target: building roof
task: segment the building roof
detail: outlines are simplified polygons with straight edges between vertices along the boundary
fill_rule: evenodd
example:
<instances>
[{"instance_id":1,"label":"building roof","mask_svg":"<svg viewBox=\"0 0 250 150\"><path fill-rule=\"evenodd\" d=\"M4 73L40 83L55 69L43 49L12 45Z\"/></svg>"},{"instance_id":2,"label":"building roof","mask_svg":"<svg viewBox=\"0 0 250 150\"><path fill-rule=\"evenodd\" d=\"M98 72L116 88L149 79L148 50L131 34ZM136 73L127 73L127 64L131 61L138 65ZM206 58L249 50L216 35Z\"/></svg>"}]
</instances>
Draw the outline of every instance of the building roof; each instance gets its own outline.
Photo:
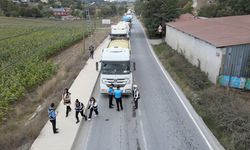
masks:
<instances>
[{"instance_id":1,"label":"building roof","mask_svg":"<svg viewBox=\"0 0 250 150\"><path fill-rule=\"evenodd\" d=\"M243 16L239 16L221 17L217 18L201 19L197 19L184 21L180 21L167 23L167 26L170 26L185 33L189 34L193 36L209 43L215 46L216 47L225 47L229 46L245 44L249 44L250 42L250 15L245 15Z\"/></svg>"}]
</instances>

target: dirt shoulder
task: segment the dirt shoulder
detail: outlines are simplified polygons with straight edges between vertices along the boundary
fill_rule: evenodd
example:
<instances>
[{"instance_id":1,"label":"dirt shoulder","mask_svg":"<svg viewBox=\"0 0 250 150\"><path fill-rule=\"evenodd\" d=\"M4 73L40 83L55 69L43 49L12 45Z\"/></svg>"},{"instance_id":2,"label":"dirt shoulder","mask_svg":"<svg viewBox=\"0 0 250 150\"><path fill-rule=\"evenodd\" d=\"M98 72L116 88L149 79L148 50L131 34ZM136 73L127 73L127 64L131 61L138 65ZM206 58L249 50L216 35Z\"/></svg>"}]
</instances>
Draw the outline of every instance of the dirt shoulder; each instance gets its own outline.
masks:
<instances>
[{"instance_id":1,"label":"dirt shoulder","mask_svg":"<svg viewBox=\"0 0 250 150\"><path fill-rule=\"evenodd\" d=\"M208 79L205 73L202 72L197 68L191 65L183 56L179 54L164 43L153 47L155 52L166 69L171 75L172 77L182 89L186 96L188 98L198 114L199 114L210 129L220 142L226 149L235 150L241 150L249 149L250 145L250 91L243 91L235 89L226 90L226 88L213 85Z\"/></svg>"},{"instance_id":2,"label":"dirt shoulder","mask_svg":"<svg viewBox=\"0 0 250 150\"><path fill-rule=\"evenodd\" d=\"M100 28L95 31L92 38L87 38L84 42L82 41L64 50L55 56L54 56L49 60L53 62L57 65L57 72L52 78L48 80L37 88L27 92L26 96L21 100L13 105L12 111L9 116L0 127L0 146L2 150L17 149L29 149L35 138L39 135L40 131L47 121L48 119L47 112L47 108L50 103L53 102L57 105L61 100L61 94L64 88L70 86L73 82L76 77L84 66L89 56L88 48L91 43L96 47L105 39L110 32L110 28ZM85 42L85 50L83 46Z\"/></svg>"}]
</instances>

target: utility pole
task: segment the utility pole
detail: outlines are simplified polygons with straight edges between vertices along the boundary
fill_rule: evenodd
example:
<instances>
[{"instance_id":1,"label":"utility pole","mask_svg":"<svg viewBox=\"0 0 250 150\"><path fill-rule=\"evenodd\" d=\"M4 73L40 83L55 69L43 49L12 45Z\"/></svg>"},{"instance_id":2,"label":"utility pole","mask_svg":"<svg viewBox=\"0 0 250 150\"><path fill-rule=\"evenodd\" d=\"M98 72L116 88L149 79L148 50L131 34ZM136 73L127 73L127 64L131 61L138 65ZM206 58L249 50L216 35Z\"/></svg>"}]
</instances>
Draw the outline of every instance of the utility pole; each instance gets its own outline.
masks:
<instances>
[{"instance_id":1,"label":"utility pole","mask_svg":"<svg viewBox=\"0 0 250 150\"><path fill-rule=\"evenodd\" d=\"M90 13L89 8L90 6L95 4L95 2L90 3L92 4L87 4L85 8L85 6L83 6L83 12L85 16L84 15L83 21L85 17L85 20L83 23L83 27L85 27L84 23L85 23L86 20L87 26L87 34L88 32L87 36L89 33L88 33L90 30L91 41L93 44L93 40L92 37L93 39L92 34L92 25ZM83 38L83 48L85 52L85 45L86 47L85 39L85 35Z\"/></svg>"},{"instance_id":2,"label":"utility pole","mask_svg":"<svg viewBox=\"0 0 250 150\"><path fill-rule=\"evenodd\" d=\"M83 19L82 17L83 21L83 53L85 50L85 24L84 26L85 20L85 13L84 9L85 11L84 6L85 8L84 4L84 0L82 0L82 7L83 11L82 9Z\"/></svg>"}]
</instances>

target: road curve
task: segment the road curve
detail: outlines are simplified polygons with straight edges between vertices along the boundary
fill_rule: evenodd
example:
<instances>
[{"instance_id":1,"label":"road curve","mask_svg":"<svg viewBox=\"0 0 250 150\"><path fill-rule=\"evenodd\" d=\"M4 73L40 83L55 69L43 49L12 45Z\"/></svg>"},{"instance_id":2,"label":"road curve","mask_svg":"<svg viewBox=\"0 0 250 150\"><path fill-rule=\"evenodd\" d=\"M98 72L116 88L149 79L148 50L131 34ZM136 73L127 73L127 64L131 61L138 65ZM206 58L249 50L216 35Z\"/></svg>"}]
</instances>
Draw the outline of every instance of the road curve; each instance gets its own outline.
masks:
<instances>
[{"instance_id":1,"label":"road curve","mask_svg":"<svg viewBox=\"0 0 250 150\"><path fill-rule=\"evenodd\" d=\"M93 150L143 150L187 150L200 149L204 150L211 149L219 149L218 147L213 148L209 142L212 137L206 138L207 133L203 133L203 129L207 127L200 127L195 121L185 104L180 100L183 96L178 95L179 89L176 90L169 81L154 57L148 44L144 32L136 18L133 23L133 27L131 35L132 60L136 62L136 70L134 73L134 79L136 84L138 84L141 94L141 98L139 102L139 109L135 111L132 110L131 97L124 97L123 101L124 105L124 111L118 112L114 109L108 109L108 97L99 94L98 82L95 89L94 96L98 99L100 112L99 116L88 122L83 121L74 145L72 149Z\"/></svg>"}]
</instances>

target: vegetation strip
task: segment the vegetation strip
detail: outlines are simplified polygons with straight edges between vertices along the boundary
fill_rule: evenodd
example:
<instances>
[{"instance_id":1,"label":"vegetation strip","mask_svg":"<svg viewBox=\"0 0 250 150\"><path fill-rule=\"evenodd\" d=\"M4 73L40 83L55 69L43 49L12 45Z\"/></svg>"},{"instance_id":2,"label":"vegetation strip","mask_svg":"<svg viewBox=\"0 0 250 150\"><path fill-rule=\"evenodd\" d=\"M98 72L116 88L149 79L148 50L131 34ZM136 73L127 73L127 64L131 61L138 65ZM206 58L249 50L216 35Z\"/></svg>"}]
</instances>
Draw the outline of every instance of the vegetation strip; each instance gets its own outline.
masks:
<instances>
[{"instance_id":1,"label":"vegetation strip","mask_svg":"<svg viewBox=\"0 0 250 150\"><path fill-rule=\"evenodd\" d=\"M11 20L1 17L0 20L0 30L6 29L13 35L19 35L0 41L0 74L1 78L0 83L0 90L2 91L0 95L0 122L2 119L6 119L7 112L11 110L10 105L12 103L24 96L25 91L29 90L38 85L55 73L56 67L54 64L47 60L50 56L65 48L82 39L84 30L82 25L82 21L65 22L62 24L58 24L57 21L23 19L15 18ZM20 35L20 21L21 21L23 25L22 29L26 29L26 31L38 30L38 31L27 34ZM1 38L8 34L5 31L4 35L0 35ZM43 30L39 30L42 26L47 27ZM13 24L10 26L5 26L9 24Z\"/></svg>"}]
</instances>

